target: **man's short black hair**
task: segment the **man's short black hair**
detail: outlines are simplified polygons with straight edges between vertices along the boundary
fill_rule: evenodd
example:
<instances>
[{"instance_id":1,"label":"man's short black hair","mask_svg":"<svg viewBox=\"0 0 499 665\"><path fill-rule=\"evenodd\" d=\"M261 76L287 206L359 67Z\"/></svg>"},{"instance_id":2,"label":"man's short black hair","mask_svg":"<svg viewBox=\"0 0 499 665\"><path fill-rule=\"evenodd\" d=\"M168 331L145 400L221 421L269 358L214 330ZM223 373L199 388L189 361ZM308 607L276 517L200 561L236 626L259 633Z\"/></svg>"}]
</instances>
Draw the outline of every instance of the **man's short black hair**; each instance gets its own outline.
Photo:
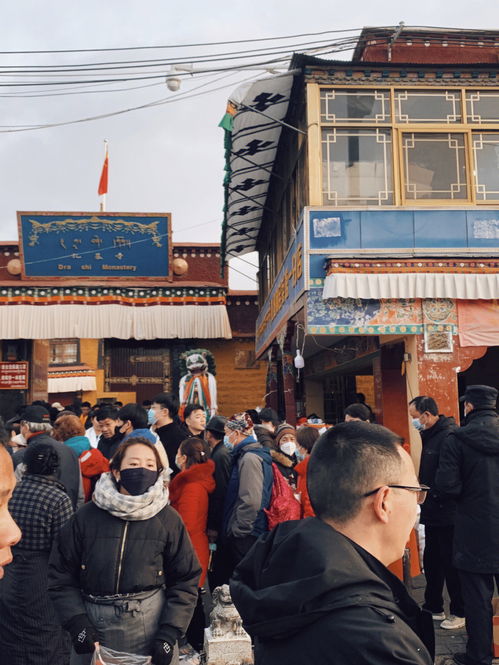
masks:
<instances>
[{"instance_id":1,"label":"man's short black hair","mask_svg":"<svg viewBox=\"0 0 499 665\"><path fill-rule=\"evenodd\" d=\"M118 418L123 421L130 421L133 429L134 430L147 428L148 424L148 416L146 410L140 405L136 403L128 403L118 411Z\"/></svg>"},{"instance_id":2,"label":"man's short black hair","mask_svg":"<svg viewBox=\"0 0 499 665\"><path fill-rule=\"evenodd\" d=\"M91 408L91 403L87 401L83 401L85 402L82 402L80 406L82 407L86 407Z\"/></svg>"},{"instance_id":3,"label":"man's short black hair","mask_svg":"<svg viewBox=\"0 0 499 665\"><path fill-rule=\"evenodd\" d=\"M117 420L118 416L118 410L112 406L102 406L96 414L97 421L103 421L107 419Z\"/></svg>"},{"instance_id":4,"label":"man's short black hair","mask_svg":"<svg viewBox=\"0 0 499 665\"><path fill-rule=\"evenodd\" d=\"M188 403L185 407L184 412L184 422L194 411L198 410L205 411L204 407L199 404L192 403Z\"/></svg>"},{"instance_id":5,"label":"man's short black hair","mask_svg":"<svg viewBox=\"0 0 499 665\"><path fill-rule=\"evenodd\" d=\"M348 415L353 418L358 418L362 421L369 421L371 417L371 414L368 408L364 404L360 403L353 403L346 407L344 413L345 416Z\"/></svg>"},{"instance_id":6,"label":"man's short black hair","mask_svg":"<svg viewBox=\"0 0 499 665\"><path fill-rule=\"evenodd\" d=\"M439 412L438 406L436 402L432 397L424 396L417 396L408 403L411 405L421 414L427 411L434 416L438 416Z\"/></svg>"},{"instance_id":7,"label":"man's short black hair","mask_svg":"<svg viewBox=\"0 0 499 665\"><path fill-rule=\"evenodd\" d=\"M146 400L143 400L142 405L144 408L148 408L152 405L152 401L148 399L144 399Z\"/></svg>"},{"instance_id":8,"label":"man's short black hair","mask_svg":"<svg viewBox=\"0 0 499 665\"><path fill-rule=\"evenodd\" d=\"M313 448L307 470L307 485L312 506L317 516L322 519L330 519L339 523L344 523L355 517L361 509L364 494L382 485L398 483L402 467L402 462L399 452L400 437L382 426L356 421L337 424L321 436Z\"/></svg>"},{"instance_id":9,"label":"man's short black hair","mask_svg":"<svg viewBox=\"0 0 499 665\"><path fill-rule=\"evenodd\" d=\"M174 419L178 412L179 402L176 396L172 393L163 392L158 394L153 398L152 402L161 405L162 408L168 409L169 415L170 418Z\"/></svg>"},{"instance_id":10,"label":"man's short black hair","mask_svg":"<svg viewBox=\"0 0 499 665\"><path fill-rule=\"evenodd\" d=\"M259 414L260 422L271 422L275 426L279 425L279 420L278 415L275 410L269 407L261 409Z\"/></svg>"}]
</instances>

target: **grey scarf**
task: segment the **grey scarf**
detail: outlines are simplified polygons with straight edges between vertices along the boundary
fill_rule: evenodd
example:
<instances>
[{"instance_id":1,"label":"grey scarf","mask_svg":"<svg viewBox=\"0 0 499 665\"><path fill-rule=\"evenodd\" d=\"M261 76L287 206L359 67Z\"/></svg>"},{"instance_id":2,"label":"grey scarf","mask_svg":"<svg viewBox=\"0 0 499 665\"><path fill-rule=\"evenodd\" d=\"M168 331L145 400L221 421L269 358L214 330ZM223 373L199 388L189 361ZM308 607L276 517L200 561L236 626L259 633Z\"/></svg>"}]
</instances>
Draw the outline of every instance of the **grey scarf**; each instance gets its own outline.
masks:
<instances>
[{"instance_id":1,"label":"grey scarf","mask_svg":"<svg viewBox=\"0 0 499 665\"><path fill-rule=\"evenodd\" d=\"M95 487L93 495L93 502L100 508L123 520L132 521L138 521L150 519L160 512L168 502L168 493L164 487L162 473L154 484L143 495L125 495L120 493L115 484L110 471L102 474Z\"/></svg>"}]
</instances>

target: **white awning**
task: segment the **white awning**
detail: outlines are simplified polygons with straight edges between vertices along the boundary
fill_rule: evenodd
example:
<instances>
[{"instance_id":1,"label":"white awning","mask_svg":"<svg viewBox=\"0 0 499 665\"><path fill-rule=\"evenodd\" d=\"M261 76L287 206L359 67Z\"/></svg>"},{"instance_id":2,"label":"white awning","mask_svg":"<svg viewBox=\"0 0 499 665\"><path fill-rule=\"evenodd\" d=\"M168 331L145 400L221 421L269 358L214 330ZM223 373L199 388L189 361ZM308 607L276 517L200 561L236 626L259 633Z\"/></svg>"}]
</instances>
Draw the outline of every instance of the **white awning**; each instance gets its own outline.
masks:
<instances>
[{"instance_id":1,"label":"white awning","mask_svg":"<svg viewBox=\"0 0 499 665\"><path fill-rule=\"evenodd\" d=\"M373 273L367 274L337 273L326 276L323 292L323 299L334 298L377 299L420 298L448 298L466 300L475 300L479 299L488 300L499 298L499 273L489 274L415 273Z\"/></svg>"},{"instance_id":2,"label":"white awning","mask_svg":"<svg viewBox=\"0 0 499 665\"><path fill-rule=\"evenodd\" d=\"M85 391L96 391L96 378L91 376L65 376L67 377L48 378L48 394Z\"/></svg>"},{"instance_id":3,"label":"white awning","mask_svg":"<svg viewBox=\"0 0 499 665\"><path fill-rule=\"evenodd\" d=\"M53 339L64 338L97 339L110 338L143 340L150 339L195 338L205 339L216 338L231 339L231 328L225 305L184 305L137 307L128 307L117 304L83 305L62 304L45 306L23 305L6 305L0 307L0 339Z\"/></svg>"}]
</instances>

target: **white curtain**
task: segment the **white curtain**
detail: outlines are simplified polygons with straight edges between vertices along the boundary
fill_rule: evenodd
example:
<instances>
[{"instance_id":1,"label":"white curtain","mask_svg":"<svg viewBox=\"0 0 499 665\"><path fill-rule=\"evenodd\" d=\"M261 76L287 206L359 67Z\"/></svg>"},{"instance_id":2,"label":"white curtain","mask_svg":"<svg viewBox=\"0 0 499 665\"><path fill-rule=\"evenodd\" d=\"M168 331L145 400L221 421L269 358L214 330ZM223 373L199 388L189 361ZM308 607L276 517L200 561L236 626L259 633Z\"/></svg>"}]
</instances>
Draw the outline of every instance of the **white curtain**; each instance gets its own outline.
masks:
<instances>
[{"instance_id":1,"label":"white curtain","mask_svg":"<svg viewBox=\"0 0 499 665\"><path fill-rule=\"evenodd\" d=\"M499 297L499 274L407 273L373 273L369 274L337 273L326 276L323 292L323 299L334 298L383 299L414 298L448 298L466 300L474 300L478 299L491 300Z\"/></svg>"},{"instance_id":2,"label":"white curtain","mask_svg":"<svg viewBox=\"0 0 499 665\"><path fill-rule=\"evenodd\" d=\"M225 305L198 306L194 305L172 305L141 307L132 307L115 304L94 306L68 305L33 306L29 305L7 305L0 307L0 339L23 339L92 338L145 339L196 338L206 339L213 338L231 339L231 329Z\"/></svg>"}]
</instances>

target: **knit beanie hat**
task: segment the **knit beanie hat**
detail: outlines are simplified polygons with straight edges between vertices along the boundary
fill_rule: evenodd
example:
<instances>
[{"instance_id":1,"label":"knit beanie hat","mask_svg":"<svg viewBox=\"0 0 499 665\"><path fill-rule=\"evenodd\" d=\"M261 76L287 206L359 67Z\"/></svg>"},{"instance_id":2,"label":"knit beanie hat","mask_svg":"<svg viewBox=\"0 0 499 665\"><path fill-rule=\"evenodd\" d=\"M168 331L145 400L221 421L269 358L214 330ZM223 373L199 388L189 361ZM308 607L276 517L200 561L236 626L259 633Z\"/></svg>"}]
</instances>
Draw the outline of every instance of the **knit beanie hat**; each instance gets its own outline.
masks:
<instances>
[{"instance_id":1,"label":"knit beanie hat","mask_svg":"<svg viewBox=\"0 0 499 665\"><path fill-rule=\"evenodd\" d=\"M291 425L287 423L282 423L277 429L275 433L275 442L278 447L280 445L280 441L285 434L292 434L296 437L296 432L295 428Z\"/></svg>"}]
</instances>

